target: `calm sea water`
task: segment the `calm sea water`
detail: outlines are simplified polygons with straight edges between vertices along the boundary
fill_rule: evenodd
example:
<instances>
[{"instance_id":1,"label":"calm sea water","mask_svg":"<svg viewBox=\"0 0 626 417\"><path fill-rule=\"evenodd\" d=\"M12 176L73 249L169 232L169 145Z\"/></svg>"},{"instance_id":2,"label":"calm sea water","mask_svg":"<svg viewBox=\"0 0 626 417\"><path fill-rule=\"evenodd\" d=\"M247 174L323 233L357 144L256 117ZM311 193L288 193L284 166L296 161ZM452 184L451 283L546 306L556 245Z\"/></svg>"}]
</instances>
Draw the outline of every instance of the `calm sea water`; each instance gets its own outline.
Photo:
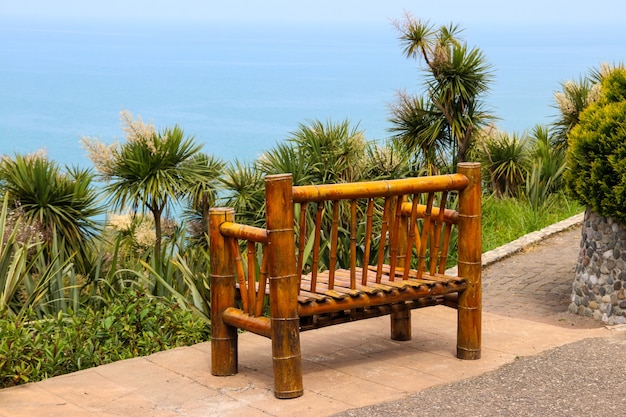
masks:
<instances>
[{"instance_id":1,"label":"calm sea water","mask_svg":"<svg viewBox=\"0 0 626 417\"><path fill-rule=\"evenodd\" d=\"M204 145L204 151L228 160L250 160L289 136L300 124L314 119L340 121L346 119L363 129L369 139L383 140L389 135L388 108L398 90L420 93L423 80L416 62L403 58L395 30L386 19L378 25L325 26L214 24L199 25L117 22L0 22L0 154L27 153L44 147L51 158L66 164L90 165L78 140L85 135L112 141L122 138L118 113L124 108L161 128L177 123ZM551 121L555 113L553 95L563 81L577 78L603 62L613 63L626 61L626 27L576 27L563 24L533 27L495 25L465 28L464 36L470 46L478 46L493 65L495 79L486 103L500 119L498 127L510 132L520 132Z\"/></svg>"}]
</instances>

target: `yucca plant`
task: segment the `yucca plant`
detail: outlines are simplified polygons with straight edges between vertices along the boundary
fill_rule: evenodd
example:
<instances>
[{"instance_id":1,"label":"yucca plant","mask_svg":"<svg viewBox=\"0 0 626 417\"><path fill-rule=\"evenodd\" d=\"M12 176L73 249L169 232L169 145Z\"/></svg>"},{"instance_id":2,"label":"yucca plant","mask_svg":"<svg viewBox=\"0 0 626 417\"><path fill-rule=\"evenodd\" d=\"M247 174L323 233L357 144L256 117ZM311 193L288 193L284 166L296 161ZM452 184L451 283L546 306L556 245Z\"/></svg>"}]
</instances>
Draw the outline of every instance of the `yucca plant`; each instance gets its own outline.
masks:
<instances>
[{"instance_id":1,"label":"yucca plant","mask_svg":"<svg viewBox=\"0 0 626 417\"><path fill-rule=\"evenodd\" d=\"M321 163L318 161L312 161L304 158L297 146L290 142L283 142L278 144L273 148L263 153L255 162L255 168L265 175L287 173L291 173L294 185L310 184L313 180L311 166Z\"/></svg>"},{"instance_id":2,"label":"yucca plant","mask_svg":"<svg viewBox=\"0 0 626 417\"><path fill-rule=\"evenodd\" d=\"M224 193L221 203L234 208L239 221L258 226L262 226L265 221L264 211L265 201L263 173L252 164L247 164L235 159L234 162L226 166L221 180L223 184Z\"/></svg>"},{"instance_id":3,"label":"yucca plant","mask_svg":"<svg viewBox=\"0 0 626 417\"><path fill-rule=\"evenodd\" d=\"M366 155L367 142L363 132L356 127L352 127L347 119L337 123L330 120L325 123L318 120L300 124L297 130L291 133L288 140L309 174L308 183L316 184L350 182L362 180L367 166Z\"/></svg>"},{"instance_id":4,"label":"yucca plant","mask_svg":"<svg viewBox=\"0 0 626 417\"><path fill-rule=\"evenodd\" d=\"M487 179L491 185L492 191L498 196L517 196L519 189L523 184L525 179L528 163L528 139L524 136L502 132L497 132L496 134L482 138L479 147L482 151L480 158L484 168L487 173Z\"/></svg>"},{"instance_id":5,"label":"yucca plant","mask_svg":"<svg viewBox=\"0 0 626 417\"><path fill-rule=\"evenodd\" d=\"M377 180L405 178L412 174L411 159L410 154L406 152L402 143L398 140L391 139L383 144L370 143L366 150L366 158L367 162L364 174L364 179L369 180Z\"/></svg>"},{"instance_id":6,"label":"yucca plant","mask_svg":"<svg viewBox=\"0 0 626 417\"><path fill-rule=\"evenodd\" d=\"M93 254L93 239L101 229L96 218L104 212L96 190L92 184L93 174L88 170L69 167L64 171L54 162L39 154L29 155L16 154L14 158L4 157L0 163L0 177L12 203L17 207L24 224L34 225L41 230L43 239L50 241L56 233L66 246L69 253L75 253L75 262L81 273L86 273L90 268L90 259Z\"/></svg>"},{"instance_id":7,"label":"yucca plant","mask_svg":"<svg viewBox=\"0 0 626 417\"><path fill-rule=\"evenodd\" d=\"M186 198L199 203L203 197L210 198L210 191L215 184L215 172L217 164L200 155L201 145L197 144L193 137L187 137L181 127L176 126L158 131L151 125L144 124L140 118L134 121L129 112L122 112L122 119L126 136L126 142L120 145L106 146L96 139L84 138L83 142L102 179L107 182L104 189L111 200L112 207L117 210L143 213L150 212L153 216L155 228L154 256L157 270L164 266L162 260L163 223L166 213L175 204Z\"/></svg>"},{"instance_id":8,"label":"yucca plant","mask_svg":"<svg viewBox=\"0 0 626 417\"><path fill-rule=\"evenodd\" d=\"M401 95L396 107L392 108L394 129L407 140L412 141L421 149L436 145L451 146L452 150L446 153L447 158L446 165L455 169L457 162L465 162L475 134L494 118L484 108L482 98L488 91L492 77L490 65L481 51L476 48L468 48L460 37L461 29L458 25L441 26L437 29L429 23L416 19L407 13L403 21L395 23L403 49L405 57L419 60L425 63L425 84L426 90L422 98L412 99L405 95Z\"/></svg>"},{"instance_id":9,"label":"yucca plant","mask_svg":"<svg viewBox=\"0 0 626 417\"><path fill-rule=\"evenodd\" d=\"M529 157L534 169L536 166L540 166L539 175L540 180L548 187L547 193L552 193L557 192L563 189L564 184L562 175L566 167L565 153L565 149L559 146L556 136L550 131L548 127L537 125L531 133L530 140L534 143L529 153Z\"/></svg>"},{"instance_id":10,"label":"yucca plant","mask_svg":"<svg viewBox=\"0 0 626 417\"><path fill-rule=\"evenodd\" d=\"M454 145L448 128L440 112L432 102L423 97L417 97L409 95L404 92L399 92L396 102L390 106L391 115L389 120L393 126L389 129L393 139L404 145L406 154L412 156L413 171L422 171L429 175L437 174L447 166L449 157L453 151Z\"/></svg>"},{"instance_id":11,"label":"yucca plant","mask_svg":"<svg viewBox=\"0 0 626 417\"><path fill-rule=\"evenodd\" d=\"M193 157L189 164L205 171L202 175L204 177L203 181L194 182L187 191L187 207L183 214L187 224L191 226L189 236L192 242L207 248L206 230L208 221L209 210L216 202L221 184L220 180L225 164L222 160L211 155L200 153Z\"/></svg>"},{"instance_id":12,"label":"yucca plant","mask_svg":"<svg viewBox=\"0 0 626 417\"><path fill-rule=\"evenodd\" d=\"M81 288L78 284L72 255L68 254L58 235L54 233L51 242L40 241L37 237L25 242L18 240L19 224L12 224L12 230L7 230L8 197L5 193L0 214L0 316L21 316L26 312L31 310L40 315L50 314L71 309L77 309L80 304L80 294Z\"/></svg>"},{"instance_id":13,"label":"yucca plant","mask_svg":"<svg viewBox=\"0 0 626 417\"><path fill-rule=\"evenodd\" d=\"M577 81L567 81L561 84L562 91L556 92L554 96L559 114L554 124L556 131L555 137L557 146L565 151L569 142L567 138L570 132L579 122L581 113L591 104L597 101L600 95L600 82L602 70L599 71L591 71L589 75L582 77Z\"/></svg>"}]
</instances>

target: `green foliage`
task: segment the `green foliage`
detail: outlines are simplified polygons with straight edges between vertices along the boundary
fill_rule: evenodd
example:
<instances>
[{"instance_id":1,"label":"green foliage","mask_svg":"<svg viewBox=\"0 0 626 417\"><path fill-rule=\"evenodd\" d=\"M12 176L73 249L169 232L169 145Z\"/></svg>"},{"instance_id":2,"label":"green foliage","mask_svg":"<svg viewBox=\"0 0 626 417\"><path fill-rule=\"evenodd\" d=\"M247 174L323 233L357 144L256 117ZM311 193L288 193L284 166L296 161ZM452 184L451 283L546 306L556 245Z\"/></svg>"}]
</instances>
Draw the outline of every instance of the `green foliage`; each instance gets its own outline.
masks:
<instances>
[{"instance_id":1,"label":"green foliage","mask_svg":"<svg viewBox=\"0 0 626 417\"><path fill-rule=\"evenodd\" d=\"M206 324L176 304L164 299L150 297L133 290L121 293L102 309L87 307L38 319L32 315L19 318L3 317L0 322L0 387L6 387L39 380L124 359L146 355L166 349L198 343L208 339L208 330Z\"/></svg>"},{"instance_id":2,"label":"green foliage","mask_svg":"<svg viewBox=\"0 0 626 417\"><path fill-rule=\"evenodd\" d=\"M524 235L548 226L582 212L584 208L561 192L553 195L551 210L535 210L526 199L514 198L497 198L492 195L483 198L482 210L483 252L489 251L510 242Z\"/></svg>"},{"instance_id":3,"label":"green foliage","mask_svg":"<svg viewBox=\"0 0 626 417\"><path fill-rule=\"evenodd\" d=\"M456 25L442 26L438 29L429 23L414 18L407 13L404 20L395 24L399 32L404 54L407 58L417 59L425 63L425 83L426 91L422 97L411 97L405 94L401 94L397 103L391 107L392 116L390 120L394 126L390 129L398 139L402 140L411 152L420 152L426 159L426 170L436 173L439 169L454 170L456 163L466 161L468 152L477 132L494 118L484 108L482 97L489 89L489 85L492 79L491 68L484 55L478 48L468 48L459 36L461 29ZM445 165L441 165L442 154Z\"/></svg>"},{"instance_id":4,"label":"green foliage","mask_svg":"<svg viewBox=\"0 0 626 417\"><path fill-rule=\"evenodd\" d=\"M528 163L528 139L515 134L511 135L503 132L499 132L494 135L483 138L480 142L480 147L482 151L479 157L483 165L484 170L487 174L486 179L490 184L493 192L498 196L517 196L519 192L520 187L523 183Z\"/></svg>"},{"instance_id":5,"label":"green foliage","mask_svg":"<svg viewBox=\"0 0 626 417\"><path fill-rule=\"evenodd\" d=\"M579 123L569 133L569 148L567 154L568 170L565 177L568 190L583 204L588 206L601 215L613 218L622 223L626 223L626 140L626 85L626 69L615 69L602 79L601 97L597 102L589 106L581 113Z\"/></svg>"},{"instance_id":6,"label":"green foliage","mask_svg":"<svg viewBox=\"0 0 626 417\"><path fill-rule=\"evenodd\" d=\"M289 141L297 154L297 158L305 167L305 172L309 175L302 179L314 184L337 183L357 181L362 179L366 164L365 158L367 145L363 131L358 130L357 127L351 128L348 119L336 124L330 121L325 124L318 120L304 124L300 124L298 130L291 133ZM295 184L303 184L306 182L298 182Z\"/></svg>"},{"instance_id":7,"label":"green foliage","mask_svg":"<svg viewBox=\"0 0 626 417\"><path fill-rule=\"evenodd\" d=\"M8 206L8 195L5 196L0 215L0 316L16 316L21 317L29 309L40 315L54 313L60 311L67 311L71 308L77 308L80 302L80 286L81 276L76 273L76 269L73 263L73 256L69 255L61 239L55 232L50 242L43 242L37 236L24 242L18 239L19 223L10 225L7 222Z\"/></svg>"},{"instance_id":8,"label":"green foliage","mask_svg":"<svg viewBox=\"0 0 626 417\"><path fill-rule=\"evenodd\" d=\"M591 104L595 102L599 96L599 78L592 73L589 77L582 77L577 81L568 81L562 84L562 91L555 93L556 106L559 110L559 114L554 124L556 131L556 138L558 147L565 149L568 143L568 136L570 132L579 122L581 113Z\"/></svg>"},{"instance_id":9,"label":"green foliage","mask_svg":"<svg viewBox=\"0 0 626 417\"><path fill-rule=\"evenodd\" d=\"M366 141L363 132L355 127L351 129L348 119L338 123L330 121L324 123L317 120L304 124L300 124L298 129L291 133L288 140L267 151L252 164L246 164L236 160L227 166L222 179L224 192L223 199L224 204L234 208L239 220L255 226L262 226L265 220L264 215L265 199L263 178L267 175L283 173L291 173L295 185L339 183L377 179L404 178L409 172L409 157L397 141L391 141L382 145Z\"/></svg>"},{"instance_id":10,"label":"green foliage","mask_svg":"<svg viewBox=\"0 0 626 417\"><path fill-rule=\"evenodd\" d=\"M453 150L453 144L446 125L439 112L433 103L423 97L412 96L400 91L396 102L390 106L391 114L390 121L392 126L389 130L392 134L394 139L404 145L406 149L406 153L413 156L414 171L432 174L448 164L447 157Z\"/></svg>"},{"instance_id":11,"label":"green foliage","mask_svg":"<svg viewBox=\"0 0 626 417\"><path fill-rule=\"evenodd\" d=\"M193 137L186 137L181 127L176 126L158 131L151 125L144 124L140 118L134 121L129 112L122 112L126 143L107 146L94 139L84 138L83 142L102 179L106 181L105 191L111 199L113 209L144 213L149 212L153 215L155 236L154 246L155 268L160 272L163 267L162 260L163 220L166 213L173 203L186 199L194 210L200 210L204 216L208 210L208 206L214 198L222 163L216 159L200 153L201 146L196 143ZM161 294L162 288L157 285L155 294Z\"/></svg>"},{"instance_id":12,"label":"green foliage","mask_svg":"<svg viewBox=\"0 0 626 417\"><path fill-rule=\"evenodd\" d=\"M265 219L263 210L265 205L264 182L262 172L253 165L244 163L238 160L236 160L226 167L222 181L225 192L223 201L225 205L234 208L237 217L237 221L242 221L248 224L256 226L263 226Z\"/></svg>"},{"instance_id":13,"label":"green foliage","mask_svg":"<svg viewBox=\"0 0 626 417\"><path fill-rule=\"evenodd\" d=\"M101 230L94 217L103 214L103 209L98 200L97 192L92 185L93 176L90 171L77 168L66 168L65 172L54 162L41 155L17 155L13 158L4 157L0 163L0 180L24 223L40 229L43 240L51 241L57 233L69 251L76 253L76 261L83 273L89 269L89 257L91 246L91 239Z\"/></svg>"}]
</instances>

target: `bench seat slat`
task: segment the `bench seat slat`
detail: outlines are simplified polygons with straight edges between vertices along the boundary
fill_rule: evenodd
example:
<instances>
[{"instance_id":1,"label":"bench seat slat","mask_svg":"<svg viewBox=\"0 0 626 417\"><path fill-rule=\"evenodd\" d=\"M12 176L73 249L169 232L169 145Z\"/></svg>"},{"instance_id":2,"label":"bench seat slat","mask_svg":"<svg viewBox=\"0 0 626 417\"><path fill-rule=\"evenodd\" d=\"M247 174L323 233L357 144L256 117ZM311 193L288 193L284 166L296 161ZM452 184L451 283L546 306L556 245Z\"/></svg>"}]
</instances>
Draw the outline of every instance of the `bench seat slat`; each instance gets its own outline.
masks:
<instances>
[{"instance_id":1,"label":"bench seat slat","mask_svg":"<svg viewBox=\"0 0 626 417\"><path fill-rule=\"evenodd\" d=\"M468 286L463 278L441 275L432 276L424 273L421 279L409 278L405 280L399 279L390 282L388 275L383 275L380 283L376 283L374 274L371 274L371 281L365 286L358 284L356 289L350 289L350 271L343 269L335 270L334 289L328 290L328 270L317 274L317 291L313 293L309 291L301 290L299 296L299 304L324 303L335 301L339 301L343 304L350 304L349 299L358 300L365 298L378 298L379 294L404 293L413 293L414 297L407 294L398 296L405 300L423 297L442 295L464 289ZM309 289L310 276L303 276L301 286ZM362 272L357 267L357 273ZM358 304L363 303L359 300Z\"/></svg>"}]
</instances>

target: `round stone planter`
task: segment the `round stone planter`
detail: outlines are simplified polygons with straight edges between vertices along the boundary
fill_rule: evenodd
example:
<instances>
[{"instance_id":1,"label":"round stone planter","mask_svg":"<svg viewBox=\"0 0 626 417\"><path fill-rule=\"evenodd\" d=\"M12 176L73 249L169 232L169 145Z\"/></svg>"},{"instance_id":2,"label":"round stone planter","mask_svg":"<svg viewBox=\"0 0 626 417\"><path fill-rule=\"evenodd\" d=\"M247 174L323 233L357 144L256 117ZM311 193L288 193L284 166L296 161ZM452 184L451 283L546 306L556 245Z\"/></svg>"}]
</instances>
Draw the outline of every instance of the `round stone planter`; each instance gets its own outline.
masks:
<instances>
[{"instance_id":1,"label":"round stone planter","mask_svg":"<svg viewBox=\"0 0 626 417\"><path fill-rule=\"evenodd\" d=\"M571 312L601 320L608 324L626 324L626 228L612 219L599 215L588 208L585 213L585 217L582 229L580 249L572 293L572 301L569 307Z\"/></svg>"}]
</instances>

